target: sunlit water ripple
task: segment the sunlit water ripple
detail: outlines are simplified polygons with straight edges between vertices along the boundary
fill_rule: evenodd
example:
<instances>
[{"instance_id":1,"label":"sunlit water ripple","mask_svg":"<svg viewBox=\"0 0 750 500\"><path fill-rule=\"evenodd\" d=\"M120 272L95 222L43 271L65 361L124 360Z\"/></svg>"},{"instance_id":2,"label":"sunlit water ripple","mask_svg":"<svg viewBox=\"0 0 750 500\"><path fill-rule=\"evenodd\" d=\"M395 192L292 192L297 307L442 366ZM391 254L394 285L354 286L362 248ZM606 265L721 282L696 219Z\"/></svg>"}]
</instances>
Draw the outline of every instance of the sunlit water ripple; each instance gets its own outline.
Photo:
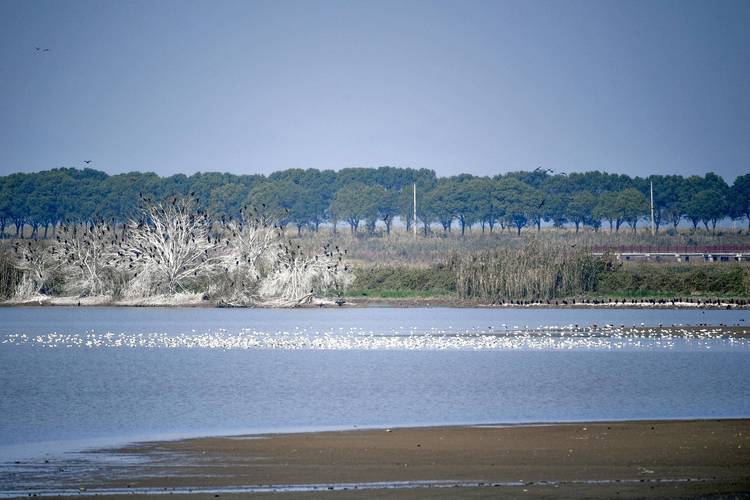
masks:
<instances>
[{"instance_id":1,"label":"sunlit water ripple","mask_svg":"<svg viewBox=\"0 0 750 500\"><path fill-rule=\"evenodd\" d=\"M296 327L292 330L267 331L245 328L233 334L223 329L174 334L163 332L137 333L87 331L83 333L53 333L33 335L21 333L0 335L0 344L23 345L50 348L91 348L204 349L367 350L497 350L530 349L668 349L676 347L698 349L710 349L725 346L736 348L747 348L750 344L748 337L736 335L723 326L690 327L686 326L660 327L617 327L613 325L582 327L575 325L549 326L534 328L511 325L501 325L498 332L492 328L480 329L399 328L384 332L377 332L360 328L334 328L323 330Z\"/></svg>"}]
</instances>

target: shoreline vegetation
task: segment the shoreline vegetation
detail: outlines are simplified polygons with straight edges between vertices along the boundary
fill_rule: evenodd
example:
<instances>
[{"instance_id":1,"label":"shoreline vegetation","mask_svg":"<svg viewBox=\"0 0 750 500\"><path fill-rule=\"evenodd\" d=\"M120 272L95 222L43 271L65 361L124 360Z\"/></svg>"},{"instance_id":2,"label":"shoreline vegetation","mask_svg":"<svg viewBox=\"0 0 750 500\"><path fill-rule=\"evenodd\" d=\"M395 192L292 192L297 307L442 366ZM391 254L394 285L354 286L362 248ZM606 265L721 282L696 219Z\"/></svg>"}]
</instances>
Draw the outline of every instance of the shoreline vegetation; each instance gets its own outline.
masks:
<instances>
[{"instance_id":1,"label":"shoreline vegetation","mask_svg":"<svg viewBox=\"0 0 750 500\"><path fill-rule=\"evenodd\" d=\"M547 302L525 301L504 301L500 303L494 303L471 300L463 300L448 296L372 296L342 296L344 302L340 305L333 299L315 299L304 304L287 305L283 304L243 306L233 306L219 305L202 299L201 294L185 294L180 296L150 297L142 299L116 300L110 297L103 296L84 298L69 296L54 297L43 295L7 300L0 303L0 307L165 307L214 308L218 307L231 308L288 308L317 309L321 308L384 307L404 308L417 307L481 308L510 309L517 308L540 309L562 308L585 309L738 309L746 310L750 308L747 299L727 297L696 297L673 302L662 298L612 299L613 298L560 300Z\"/></svg>"},{"instance_id":2,"label":"shoreline vegetation","mask_svg":"<svg viewBox=\"0 0 750 500\"><path fill-rule=\"evenodd\" d=\"M108 498L148 498L153 494L169 492L170 497L195 499L229 495L267 494L277 498L311 498L323 493L334 498L441 498L449 492L451 497L471 498L504 495L538 498L592 498L596 497L645 498L735 494L750 491L750 477L746 467L750 460L750 419L699 419L685 420L602 421L547 424L475 425L355 429L351 430L212 437L138 443L96 452L134 459L126 476L99 474L79 478L63 492L93 495L106 491ZM149 466L154 459L166 473L154 475ZM111 461L101 467L117 468Z\"/></svg>"},{"instance_id":3,"label":"shoreline vegetation","mask_svg":"<svg viewBox=\"0 0 750 500\"><path fill-rule=\"evenodd\" d=\"M33 246L47 243L26 241L27 249L14 254L17 242L5 240L0 246L0 305L247 307L334 307L338 306L456 307L733 308L750 308L750 262L728 262L621 261L612 253L594 255L590 241L544 233L498 240L489 248L478 239L423 241L395 238L389 248L383 243L351 238L331 239L289 238L283 246L284 253L291 247L301 254L314 255L317 248L330 255L329 248L342 258L328 257L338 274L328 274L322 265L323 274L307 276L307 269L290 259L266 266L276 271L260 271L278 282L281 275L286 281L279 283L276 300L253 300L252 295L260 289L257 282L246 286L242 276L250 273L240 268L230 275L221 274L222 265L187 283L183 290L154 290L141 293L122 293L122 281L102 264L99 293L79 288L66 267L50 270L49 257L54 254L54 247L47 245L45 251L35 251ZM34 259L45 278L37 280L34 290L18 293L19 288L32 281L25 278L36 268L17 264L19 259ZM290 278L309 283L303 287L297 284L293 293L284 292ZM403 259L390 259L382 252L394 252L400 248L405 255ZM231 254L222 260L236 260Z\"/></svg>"},{"instance_id":4,"label":"shoreline vegetation","mask_svg":"<svg viewBox=\"0 0 750 500\"><path fill-rule=\"evenodd\" d=\"M92 170L61 169L0 177L0 300L3 304L260 307L328 307L331 303L416 305L437 303L459 306L555 306L636 307L748 307L750 292L750 231L736 223L750 217L750 174L738 177L732 187L712 172L703 177L653 176L646 179L596 172L563 174L540 168L490 177L459 176L439 179L433 171L384 167L327 171L290 169L265 176L236 176L212 173L163 178L138 172L112 176ZM621 248L646 248L644 261L621 260ZM645 201L653 183L655 195L652 208ZM721 226L728 216L733 227ZM652 219L653 228L643 228Z\"/></svg>"}]
</instances>

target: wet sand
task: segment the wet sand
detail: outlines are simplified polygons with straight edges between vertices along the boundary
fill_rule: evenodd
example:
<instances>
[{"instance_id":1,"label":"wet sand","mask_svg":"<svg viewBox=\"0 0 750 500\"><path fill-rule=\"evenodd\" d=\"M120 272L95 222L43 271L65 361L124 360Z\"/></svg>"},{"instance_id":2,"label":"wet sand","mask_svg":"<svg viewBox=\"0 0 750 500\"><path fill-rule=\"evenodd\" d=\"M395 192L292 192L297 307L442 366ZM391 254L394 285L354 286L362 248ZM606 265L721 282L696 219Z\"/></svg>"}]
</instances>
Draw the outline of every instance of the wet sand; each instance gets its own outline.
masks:
<instances>
[{"instance_id":1,"label":"wet sand","mask_svg":"<svg viewBox=\"0 0 750 500\"><path fill-rule=\"evenodd\" d=\"M490 498L505 496L521 498L623 498L690 497L709 494L750 494L750 419L734 420L658 421L509 426L406 428L190 439L180 441L143 443L116 450L120 455L149 457L152 463L139 474L117 480L100 479L82 485L90 495L101 488L114 488L107 491L107 498L147 498L157 488L173 497L193 499L248 495L258 498ZM294 492L268 485L309 485Z\"/></svg>"}]
</instances>

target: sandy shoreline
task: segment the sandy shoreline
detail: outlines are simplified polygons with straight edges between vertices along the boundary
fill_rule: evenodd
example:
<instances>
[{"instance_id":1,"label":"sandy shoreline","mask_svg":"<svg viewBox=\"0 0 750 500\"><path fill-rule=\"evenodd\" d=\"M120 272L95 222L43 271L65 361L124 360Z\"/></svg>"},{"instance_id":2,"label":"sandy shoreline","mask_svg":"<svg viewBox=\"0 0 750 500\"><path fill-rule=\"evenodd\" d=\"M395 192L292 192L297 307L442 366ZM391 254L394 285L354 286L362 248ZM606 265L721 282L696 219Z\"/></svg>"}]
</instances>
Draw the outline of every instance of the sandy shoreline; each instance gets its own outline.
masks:
<instances>
[{"instance_id":1,"label":"sandy shoreline","mask_svg":"<svg viewBox=\"0 0 750 500\"><path fill-rule=\"evenodd\" d=\"M500 496L541 498L654 497L690 497L709 494L750 494L750 419L722 420L611 422L538 425L426 427L203 438L135 444L113 451L127 458L147 458L149 464L132 470L123 478L105 474L67 486L69 491L105 495L109 498L145 498L162 494L193 499L251 495L258 498L492 498Z\"/></svg>"}]
</instances>

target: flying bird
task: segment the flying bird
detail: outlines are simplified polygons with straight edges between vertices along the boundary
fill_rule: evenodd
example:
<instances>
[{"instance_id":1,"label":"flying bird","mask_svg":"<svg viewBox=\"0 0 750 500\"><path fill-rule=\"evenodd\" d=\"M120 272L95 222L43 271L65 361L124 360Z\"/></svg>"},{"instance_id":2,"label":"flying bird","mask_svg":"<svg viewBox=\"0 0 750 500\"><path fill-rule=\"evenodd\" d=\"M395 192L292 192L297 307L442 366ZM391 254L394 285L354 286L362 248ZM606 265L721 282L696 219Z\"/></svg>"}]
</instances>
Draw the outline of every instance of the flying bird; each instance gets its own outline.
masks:
<instances>
[{"instance_id":1,"label":"flying bird","mask_svg":"<svg viewBox=\"0 0 750 500\"><path fill-rule=\"evenodd\" d=\"M51 50L48 48L35 47L35 50L38 52L48 52Z\"/></svg>"},{"instance_id":2,"label":"flying bird","mask_svg":"<svg viewBox=\"0 0 750 500\"><path fill-rule=\"evenodd\" d=\"M546 201L546 199L543 199L538 206L538 209L542 208L544 205Z\"/></svg>"},{"instance_id":3,"label":"flying bird","mask_svg":"<svg viewBox=\"0 0 750 500\"><path fill-rule=\"evenodd\" d=\"M85 165L86 164L88 164L92 163L92 160L84 160Z\"/></svg>"}]
</instances>

